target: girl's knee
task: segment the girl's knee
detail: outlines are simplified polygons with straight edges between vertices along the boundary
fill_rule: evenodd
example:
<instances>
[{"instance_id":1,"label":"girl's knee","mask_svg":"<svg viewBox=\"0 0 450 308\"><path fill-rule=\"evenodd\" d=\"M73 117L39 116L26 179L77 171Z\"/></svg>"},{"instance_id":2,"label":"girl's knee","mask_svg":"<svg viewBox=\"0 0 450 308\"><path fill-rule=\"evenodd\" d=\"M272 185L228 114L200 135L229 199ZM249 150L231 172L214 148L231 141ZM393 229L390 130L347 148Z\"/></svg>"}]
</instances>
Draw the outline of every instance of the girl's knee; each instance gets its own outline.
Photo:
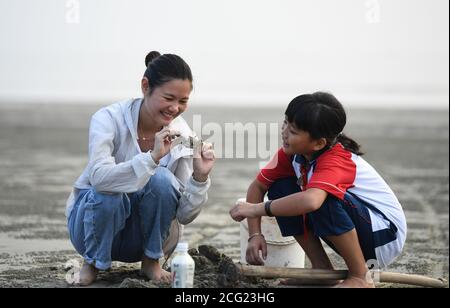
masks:
<instances>
[{"instance_id":1,"label":"girl's knee","mask_svg":"<svg viewBox=\"0 0 450 308\"><path fill-rule=\"evenodd\" d=\"M275 181L270 187L268 191L268 198L271 200L279 199L292 194L300 192L300 189L297 183L297 178L295 177L288 177L290 178L286 178Z\"/></svg>"},{"instance_id":2,"label":"girl's knee","mask_svg":"<svg viewBox=\"0 0 450 308\"><path fill-rule=\"evenodd\" d=\"M355 228L355 225L352 219L344 208L346 205L340 200L333 196L328 196L322 205L317 211L310 213L309 217L311 218L314 231L316 235L323 238L327 236L336 236L348 232Z\"/></svg>"}]
</instances>

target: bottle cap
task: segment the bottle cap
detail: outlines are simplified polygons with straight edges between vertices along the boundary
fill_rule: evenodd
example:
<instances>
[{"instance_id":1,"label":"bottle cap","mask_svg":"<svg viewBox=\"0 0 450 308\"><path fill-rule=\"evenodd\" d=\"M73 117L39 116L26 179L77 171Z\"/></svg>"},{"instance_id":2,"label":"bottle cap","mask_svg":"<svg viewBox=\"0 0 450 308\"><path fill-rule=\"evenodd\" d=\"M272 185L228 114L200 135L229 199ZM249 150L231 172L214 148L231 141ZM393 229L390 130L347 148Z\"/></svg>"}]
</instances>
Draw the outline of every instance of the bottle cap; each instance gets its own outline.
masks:
<instances>
[{"instance_id":1,"label":"bottle cap","mask_svg":"<svg viewBox=\"0 0 450 308\"><path fill-rule=\"evenodd\" d=\"M184 242L179 242L177 245L176 250L179 251L186 252L188 251L188 247L189 247L188 243Z\"/></svg>"}]
</instances>

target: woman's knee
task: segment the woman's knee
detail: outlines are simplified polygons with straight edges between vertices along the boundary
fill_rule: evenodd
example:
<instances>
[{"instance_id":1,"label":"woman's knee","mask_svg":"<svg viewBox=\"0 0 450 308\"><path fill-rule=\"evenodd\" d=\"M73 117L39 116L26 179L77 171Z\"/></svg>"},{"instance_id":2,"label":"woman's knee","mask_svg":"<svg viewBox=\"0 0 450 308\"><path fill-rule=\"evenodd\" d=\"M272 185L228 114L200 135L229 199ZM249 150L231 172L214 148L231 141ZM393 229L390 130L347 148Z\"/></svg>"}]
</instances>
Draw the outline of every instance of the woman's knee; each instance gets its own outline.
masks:
<instances>
[{"instance_id":1,"label":"woman's knee","mask_svg":"<svg viewBox=\"0 0 450 308\"><path fill-rule=\"evenodd\" d=\"M155 174L151 177L149 182L147 185L151 192L155 195L162 195L173 192L179 193L179 183L174 174L166 168L161 167L156 170Z\"/></svg>"},{"instance_id":2,"label":"woman's knee","mask_svg":"<svg viewBox=\"0 0 450 308\"><path fill-rule=\"evenodd\" d=\"M96 212L100 212L105 215L112 215L119 211L123 210L125 205L124 202L124 195L121 193L103 193L92 190L88 201Z\"/></svg>"}]
</instances>

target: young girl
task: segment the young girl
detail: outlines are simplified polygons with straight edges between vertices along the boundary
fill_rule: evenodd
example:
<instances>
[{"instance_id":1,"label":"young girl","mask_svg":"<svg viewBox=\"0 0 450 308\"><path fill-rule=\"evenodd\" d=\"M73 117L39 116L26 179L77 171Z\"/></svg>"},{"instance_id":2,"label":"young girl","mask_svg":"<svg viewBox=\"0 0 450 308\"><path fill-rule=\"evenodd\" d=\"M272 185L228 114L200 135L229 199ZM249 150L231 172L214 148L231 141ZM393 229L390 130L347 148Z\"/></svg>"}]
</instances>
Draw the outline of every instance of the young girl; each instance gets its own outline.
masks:
<instances>
[{"instance_id":1,"label":"young girl","mask_svg":"<svg viewBox=\"0 0 450 308\"><path fill-rule=\"evenodd\" d=\"M214 153L210 144L204 144L201 150L198 146L195 151L180 145L172 147L172 136L190 137L194 133L180 116L187 108L189 97L192 90L192 75L189 67L181 57L171 54L161 55L157 52L150 52L145 59L146 70L141 82L143 98L124 101L103 108L93 115L89 131L89 163L74 185L73 191L67 202L68 227L71 240L76 250L83 256L85 261L80 273L80 285L88 285L95 281L98 270L107 270L111 265L111 261L134 262L142 261L142 271L149 279L170 281L171 275L159 266L159 259L172 252L181 235L181 224L188 224L196 218L207 199L207 191L210 185L209 175L214 163Z\"/></svg>"},{"instance_id":2,"label":"young girl","mask_svg":"<svg viewBox=\"0 0 450 308\"><path fill-rule=\"evenodd\" d=\"M321 92L295 98L288 106L282 132L283 146L250 186L247 195L247 202L239 202L231 209L230 214L234 220L240 221L248 217L248 222L250 235L246 258L249 263L255 265L263 265L260 254L265 258L267 253L266 243L261 230L261 216L275 216L283 236L294 236L316 269L333 269L332 265L324 250L319 238L323 239L327 244L343 257L349 270L349 277L337 286L342 287L374 287L373 281L368 278L368 265L378 265L380 269L388 266L401 253L406 237L406 221L401 205L391 189L377 172L362 158L359 145L342 133L346 123L346 115L343 107L333 95ZM270 201L262 203L266 192Z\"/></svg>"}]
</instances>

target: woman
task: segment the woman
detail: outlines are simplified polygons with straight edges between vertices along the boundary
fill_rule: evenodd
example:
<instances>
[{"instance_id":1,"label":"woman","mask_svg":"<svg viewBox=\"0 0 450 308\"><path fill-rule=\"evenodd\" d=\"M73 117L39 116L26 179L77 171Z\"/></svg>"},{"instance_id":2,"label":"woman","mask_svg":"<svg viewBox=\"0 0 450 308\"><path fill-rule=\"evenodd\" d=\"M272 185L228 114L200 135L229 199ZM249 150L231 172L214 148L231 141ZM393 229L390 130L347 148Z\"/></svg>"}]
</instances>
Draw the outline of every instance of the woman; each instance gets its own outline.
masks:
<instances>
[{"instance_id":1,"label":"woman","mask_svg":"<svg viewBox=\"0 0 450 308\"><path fill-rule=\"evenodd\" d=\"M91 119L89 134L89 164L74 185L74 189L67 203L68 228L71 240L76 250L83 256L85 261L80 272L79 284L85 286L95 282L98 271L110 268L111 261L134 262L142 261L142 271L149 279L167 282L171 280L171 275L160 267L159 259L170 254L181 236L182 229L180 224L188 224L194 220L207 200L207 191L210 186L209 174L215 159L211 144L202 144L201 148L190 149L181 145L172 146L172 141L176 136L189 137L194 133L180 116L187 108L193 80L190 68L180 56L169 54L162 55L154 51L147 55L145 62L147 68L141 82L144 99L133 99L108 106L99 110Z\"/></svg>"}]
</instances>

